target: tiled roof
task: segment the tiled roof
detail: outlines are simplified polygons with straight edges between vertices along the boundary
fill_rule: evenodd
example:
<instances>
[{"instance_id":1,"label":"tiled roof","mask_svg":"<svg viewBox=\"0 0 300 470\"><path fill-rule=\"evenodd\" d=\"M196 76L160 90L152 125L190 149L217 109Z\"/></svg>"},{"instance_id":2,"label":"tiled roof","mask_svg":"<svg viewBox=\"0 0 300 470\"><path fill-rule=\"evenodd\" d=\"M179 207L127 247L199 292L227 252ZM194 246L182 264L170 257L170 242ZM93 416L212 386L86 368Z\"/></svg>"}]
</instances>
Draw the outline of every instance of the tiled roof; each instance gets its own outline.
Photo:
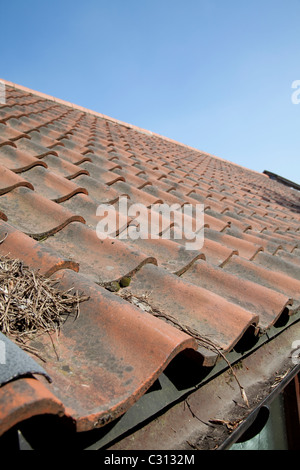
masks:
<instances>
[{"instance_id":1,"label":"tiled roof","mask_svg":"<svg viewBox=\"0 0 300 470\"><path fill-rule=\"evenodd\" d=\"M66 291L72 287L90 297L82 303L79 319L67 321L62 327L58 350L54 350L47 334L33 343L47 362L40 362L53 382L22 376L12 382L3 383L0 389L0 434L19 422L34 415L51 414L68 417L80 432L102 427L124 414L147 391L176 355L194 350L201 367L214 367L219 356L205 347L205 338L225 355L237 349L245 352L261 338L299 319L300 283L300 193L266 176L142 129L26 89L7 82L5 103L0 109L0 254L19 259L42 274L57 279L59 288ZM114 204L117 211L119 199L124 196L128 198L128 205L139 203L149 207L159 204L204 204L204 243L201 249L194 251L186 249L185 240L174 236L170 239L124 238L124 232L134 226L134 220L126 214L119 212L119 229L114 237L100 241L95 230L98 224L97 207L101 204Z\"/></svg>"}]
</instances>

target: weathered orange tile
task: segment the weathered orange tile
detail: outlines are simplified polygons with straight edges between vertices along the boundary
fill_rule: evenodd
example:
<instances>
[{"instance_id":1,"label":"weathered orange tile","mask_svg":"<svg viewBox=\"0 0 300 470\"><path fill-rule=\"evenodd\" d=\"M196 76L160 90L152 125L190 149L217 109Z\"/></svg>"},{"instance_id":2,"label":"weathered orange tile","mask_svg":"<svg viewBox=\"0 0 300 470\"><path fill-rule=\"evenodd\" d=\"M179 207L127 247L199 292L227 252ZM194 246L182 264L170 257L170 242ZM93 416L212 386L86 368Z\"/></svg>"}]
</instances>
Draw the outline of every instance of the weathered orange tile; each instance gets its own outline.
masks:
<instances>
[{"instance_id":1,"label":"weathered orange tile","mask_svg":"<svg viewBox=\"0 0 300 470\"><path fill-rule=\"evenodd\" d=\"M6 168L4 166L0 165L0 196L20 186L28 187L29 188L33 190L34 189L32 185L22 177Z\"/></svg>"},{"instance_id":2,"label":"weathered orange tile","mask_svg":"<svg viewBox=\"0 0 300 470\"><path fill-rule=\"evenodd\" d=\"M77 431L85 431L101 427L122 415L145 393L176 354L185 349L196 349L196 343L193 338L152 316L75 273L65 270L54 275L63 291L71 288L88 296L89 300L80 303L80 314L75 322L72 317L63 324L60 336L59 361L47 334L39 339L40 353L48 361L43 365L53 380L47 387L65 407L65 414L75 422Z\"/></svg>"},{"instance_id":3,"label":"weathered orange tile","mask_svg":"<svg viewBox=\"0 0 300 470\"><path fill-rule=\"evenodd\" d=\"M111 216L112 218L114 213L110 212L107 214L104 213L101 217L97 214L99 203L92 199L88 196L84 194L77 194L69 199L60 203L60 205L75 214L79 216L83 217L89 227L96 229L98 223L102 220L103 216L107 217L107 221L109 221ZM132 220L127 214L122 214L118 212L118 208L117 206L115 211L116 219L116 235L127 227Z\"/></svg>"},{"instance_id":4,"label":"weathered orange tile","mask_svg":"<svg viewBox=\"0 0 300 470\"><path fill-rule=\"evenodd\" d=\"M230 302L223 298L201 287L196 286L176 276L157 266L150 265L146 265L135 275L129 288L133 295L139 296L143 296L147 294L147 302L156 309L169 317L174 318L176 322L182 326L186 327L207 339L208 338L225 351L231 350L250 326L258 324L258 316L253 314L239 306Z\"/></svg>"},{"instance_id":5,"label":"weathered orange tile","mask_svg":"<svg viewBox=\"0 0 300 470\"><path fill-rule=\"evenodd\" d=\"M43 244L38 242L27 235L17 230L10 225L0 220L0 254L9 258L18 259L31 268L39 271L41 275L49 276L60 269L72 269L78 272L79 266L74 261L61 257Z\"/></svg>"},{"instance_id":6,"label":"weathered orange tile","mask_svg":"<svg viewBox=\"0 0 300 470\"><path fill-rule=\"evenodd\" d=\"M300 266L300 257L296 254L287 252L282 249L280 250L279 250L275 253L276 257L279 257L280 259L288 261L290 263Z\"/></svg>"},{"instance_id":7,"label":"weathered orange tile","mask_svg":"<svg viewBox=\"0 0 300 470\"><path fill-rule=\"evenodd\" d=\"M86 170L91 177L97 181L107 185L111 185L118 181L125 181L125 178L119 175L113 171L105 170L98 165L91 162L85 162L80 165L80 168L82 168Z\"/></svg>"},{"instance_id":8,"label":"weathered orange tile","mask_svg":"<svg viewBox=\"0 0 300 470\"><path fill-rule=\"evenodd\" d=\"M54 394L50 392L44 384L34 378L23 378L9 382L0 388L0 436L11 429L16 425L34 416L43 415L54 415L62 417L65 411L63 404L56 398Z\"/></svg>"},{"instance_id":9,"label":"weathered orange tile","mask_svg":"<svg viewBox=\"0 0 300 470\"><path fill-rule=\"evenodd\" d=\"M135 203L146 205L144 206L149 207L153 204L158 204L163 203L162 199L156 197L146 193L145 191L137 189L124 182L118 182L110 186L121 196L128 196L132 204L137 204Z\"/></svg>"},{"instance_id":10,"label":"weathered orange tile","mask_svg":"<svg viewBox=\"0 0 300 470\"><path fill-rule=\"evenodd\" d=\"M5 215L9 223L19 230L36 238L42 238L54 233L73 221L77 221L85 223L85 220L80 216L75 215L58 204L47 199L28 188L20 187L0 197L0 209Z\"/></svg>"},{"instance_id":11,"label":"weathered orange tile","mask_svg":"<svg viewBox=\"0 0 300 470\"><path fill-rule=\"evenodd\" d=\"M52 172L67 179L71 179L75 178L80 175L89 175L88 171L84 169L77 165L74 165L67 161L59 158L53 155L48 155L44 157L42 161L46 164L48 169Z\"/></svg>"},{"instance_id":12,"label":"weathered orange tile","mask_svg":"<svg viewBox=\"0 0 300 470\"><path fill-rule=\"evenodd\" d=\"M60 145L56 145L51 149L54 151L58 154L59 157L75 165L79 165L82 163L90 161L92 159L87 156L82 154L66 148L66 147Z\"/></svg>"},{"instance_id":13,"label":"weathered orange tile","mask_svg":"<svg viewBox=\"0 0 300 470\"><path fill-rule=\"evenodd\" d=\"M49 170L42 167L34 167L28 171L23 174L25 180L29 182L33 186L35 191L40 194L49 199L58 203L62 202L79 193L88 194L88 190L83 187L76 184L76 183L54 173Z\"/></svg>"},{"instance_id":14,"label":"weathered orange tile","mask_svg":"<svg viewBox=\"0 0 300 470\"><path fill-rule=\"evenodd\" d=\"M32 143L33 142L39 144L40 146L50 148L56 145L62 145L60 142L52 138L48 137L44 135L37 129L38 130L31 131L26 134L30 137Z\"/></svg>"},{"instance_id":15,"label":"weathered orange tile","mask_svg":"<svg viewBox=\"0 0 300 470\"><path fill-rule=\"evenodd\" d=\"M290 298L273 290L260 285L255 282L248 281L236 275L232 275L220 268L211 266L207 262L199 260L192 265L182 276L182 278L197 286L204 288L241 307L259 316L259 327L263 332L274 324L285 310L292 302Z\"/></svg>"},{"instance_id":16,"label":"weathered orange tile","mask_svg":"<svg viewBox=\"0 0 300 470\"><path fill-rule=\"evenodd\" d=\"M21 90L15 86L8 89L8 104L0 108L0 166L0 193L0 220L8 220L9 225L0 221L0 252L18 257L31 266L48 275L54 272L62 289L72 287L89 295L90 299L81 305L81 315L63 326L58 360L46 335L40 342L41 352L47 356L47 366L54 380L49 389L54 393L44 399L50 413L61 413L75 425L80 432L103 426L126 412L149 387L176 354L186 348L198 349L197 357L202 358L204 365L212 366L217 358L192 337L209 338L226 353L232 350L244 335L262 333L288 315L299 310L300 273L299 218L300 199L297 193L267 177L154 134L57 100ZM170 229L170 239L152 239L149 224L152 205L157 212L160 203L194 206L190 220L195 226L196 204L204 204L204 245L197 250L186 250L186 237L173 222L159 214L159 228ZM106 216L98 210L100 204L114 204L117 219L116 236L101 241L97 236L96 229ZM25 395L23 404L7 408L8 428L22 418L22 406L26 411L25 418L35 414L39 401L34 392L32 402ZM137 306L100 287L97 283L105 284L107 288L124 277L132 281L127 289ZM139 219L118 208L119 199L126 195L129 209L136 203L145 205L149 210ZM134 240L131 236L140 229L145 231L145 237ZM111 212L106 222L111 222L114 216Z\"/></svg>"},{"instance_id":17,"label":"weathered orange tile","mask_svg":"<svg viewBox=\"0 0 300 470\"><path fill-rule=\"evenodd\" d=\"M231 258L225 265L223 269L227 272L237 275L248 280L264 286L287 296L293 300L293 305L290 309L291 313L295 311L299 308L299 303L300 281L281 272L273 271L248 260L236 256Z\"/></svg>"},{"instance_id":18,"label":"weathered orange tile","mask_svg":"<svg viewBox=\"0 0 300 470\"><path fill-rule=\"evenodd\" d=\"M0 164L13 171L16 173L20 173L29 169L35 166L41 166L46 167L46 163L35 158L24 152L17 149L17 148L10 145L6 145L1 147L0 152Z\"/></svg>"},{"instance_id":19,"label":"weathered orange tile","mask_svg":"<svg viewBox=\"0 0 300 470\"><path fill-rule=\"evenodd\" d=\"M260 252L256 257L254 261L255 263L260 265L270 270L277 272L281 272L291 277L300 281L300 268L295 263L285 260L282 258L277 256L273 256L268 253L264 253Z\"/></svg>"},{"instance_id":20,"label":"weathered orange tile","mask_svg":"<svg viewBox=\"0 0 300 470\"><path fill-rule=\"evenodd\" d=\"M22 132L20 132L3 122L0 122L0 145L8 141L16 141L21 138L29 138L27 135Z\"/></svg>"},{"instance_id":21,"label":"weathered orange tile","mask_svg":"<svg viewBox=\"0 0 300 470\"><path fill-rule=\"evenodd\" d=\"M113 204L119 199L120 195L113 185L109 186L89 176L84 175L80 175L72 180L75 183L80 187L85 188L89 197L95 201L98 205L103 204L110 203L108 204Z\"/></svg>"},{"instance_id":22,"label":"weathered orange tile","mask_svg":"<svg viewBox=\"0 0 300 470\"><path fill-rule=\"evenodd\" d=\"M15 142L17 149L22 151L34 157L39 158L39 159L44 157L47 155L51 155L58 156L57 152L34 142L33 140L29 139L22 138Z\"/></svg>"},{"instance_id":23,"label":"weathered orange tile","mask_svg":"<svg viewBox=\"0 0 300 470\"><path fill-rule=\"evenodd\" d=\"M273 244L280 244L285 250L289 252L293 252L299 245L299 241L298 236L295 240L290 233L283 234L278 232L274 233L268 231L264 231L260 234L258 233L254 234L260 239L262 239L268 241Z\"/></svg>"},{"instance_id":24,"label":"weathered orange tile","mask_svg":"<svg viewBox=\"0 0 300 470\"><path fill-rule=\"evenodd\" d=\"M179 275L186 271L196 260L205 257L201 250L200 251L188 250L183 246L177 243L173 240L163 238L155 239L150 237L148 238L140 238L133 240L128 236L124 239L121 234L120 238L125 243L134 249L138 249L142 252L156 259L158 265L173 273ZM128 233L130 236L130 227Z\"/></svg>"},{"instance_id":25,"label":"weathered orange tile","mask_svg":"<svg viewBox=\"0 0 300 470\"><path fill-rule=\"evenodd\" d=\"M114 281L118 281L125 277L130 277L142 266L146 263L157 263L156 259L138 250L138 248L134 249L128 246L121 241L110 237L106 237L102 240L98 238L96 231L80 223L73 223L60 230L55 236L47 238L42 244L50 248L61 256L71 259L79 264L81 274L93 281L103 285Z\"/></svg>"},{"instance_id":26,"label":"weathered orange tile","mask_svg":"<svg viewBox=\"0 0 300 470\"><path fill-rule=\"evenodd\" d=\"M218 232L214 230L209 229L205 229L205 236L211 240L215 241L233 250L237 250L240 256L250 260L254 259L257 253L264 250L262 244L255 244L227 234Z\"/></svg>"}]
</instances>

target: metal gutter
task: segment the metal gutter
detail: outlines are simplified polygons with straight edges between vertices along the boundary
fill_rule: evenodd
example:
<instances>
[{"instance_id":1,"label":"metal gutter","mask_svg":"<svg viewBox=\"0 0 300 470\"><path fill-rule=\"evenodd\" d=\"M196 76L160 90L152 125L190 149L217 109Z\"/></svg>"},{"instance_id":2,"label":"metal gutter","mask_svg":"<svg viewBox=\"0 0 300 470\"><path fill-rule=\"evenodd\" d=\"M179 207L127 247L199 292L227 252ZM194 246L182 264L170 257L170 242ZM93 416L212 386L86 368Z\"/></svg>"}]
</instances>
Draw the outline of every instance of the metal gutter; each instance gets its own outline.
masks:
<instances>
[{"instance_id":1,"label":"metal gutter","mask_svg":"<svg viewBox=\"0 0 300 470\"><path fill-rule=\"evenodd\" d=\"M192 393L221 374L229 368L228 363L223 359L217 361L214 367L209 368L205 368L188 358L183 354L174 359L167 369L162 374L150 390L136 402L128 412L106 429L99 430L97 439L97 431L90 435L91 441L87 445L86 450L98 450L107 446L114 441L121 439L123 435L127 434L163 413L167 409L186 398ZM288 324L280 328L272 327L267 334L261 336L256 344L246 352L239 352L233 351L226 356L230 363L232 365L249 356L265 344L270 342L286 329L296 323L300 320L300 312L292 316ZM185 375L187 381L179 383L176 379Z\"/></svg>"},{"instance_id":2,"label":"metal gutter","mask_svg":"<svg viewBox=\"0 0 300 470\"><path fill-rule=\"evenodd\" d=\"M229 450L232 445L237 442L250 427L254 424L258 417L261 411L263 411L266 407L267 409L272 402L285 388L295 377L300 371L300 363L299 363L284 377L278 386L251 412L239 426L236 430L234 430L230 436L216 449L219 450Z\"/></svg>"}]
</instances>

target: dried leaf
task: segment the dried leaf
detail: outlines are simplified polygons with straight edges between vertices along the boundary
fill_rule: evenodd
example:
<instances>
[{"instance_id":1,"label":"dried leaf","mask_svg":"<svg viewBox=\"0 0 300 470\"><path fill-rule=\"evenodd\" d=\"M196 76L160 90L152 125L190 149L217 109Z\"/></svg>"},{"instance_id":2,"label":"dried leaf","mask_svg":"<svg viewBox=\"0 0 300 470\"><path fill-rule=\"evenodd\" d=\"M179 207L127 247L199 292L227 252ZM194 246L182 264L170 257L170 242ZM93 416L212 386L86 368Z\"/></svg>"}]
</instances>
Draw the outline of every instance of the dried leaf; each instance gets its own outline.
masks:
<instances>
[{"instance_id":1,"label":"dried leaf","mask_svg":"<svg viewBox=\"0 0 300 470\"><path fill-rule=\"evenodd\" d=\"M249 402L245 391L243 387L241 387L241 394L244 401L247 407L249 408Z\"/></svg>"},{"instance_id":2,"label":"dried leaf","mask_svg":"<svg viewBox=\"0 0 300 470\"><path fill-rule=\"evenodd\" d=\"M210 423L220 425L226 426L226 428L230 431L232 431L236 429L243 420L243 418L242 418L235 421L231 421L220 419L213 419L209 420Z\"/></svg>"}]
</instances>

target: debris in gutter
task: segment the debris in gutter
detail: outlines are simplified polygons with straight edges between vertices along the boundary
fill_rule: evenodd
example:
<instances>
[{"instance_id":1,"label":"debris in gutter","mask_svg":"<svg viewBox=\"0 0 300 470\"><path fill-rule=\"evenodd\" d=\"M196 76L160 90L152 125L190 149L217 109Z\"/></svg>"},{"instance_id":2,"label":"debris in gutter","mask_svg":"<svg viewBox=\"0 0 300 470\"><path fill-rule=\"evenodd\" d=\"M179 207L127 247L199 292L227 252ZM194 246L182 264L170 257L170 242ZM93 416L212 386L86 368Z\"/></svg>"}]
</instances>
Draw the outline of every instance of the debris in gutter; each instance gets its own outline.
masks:
<instances>
[{"instance_id":1,"label":"debris in gutter","mask_svg":"<svg viewBox=\"0 0 300 470\"><path fill-rule=\"evenodd\" d=\"M241 423L243 420L244 422L244 418L242 418L234 421L230 421L221 419L210 419L209 422L213 424L226 426L227 429L231 432L235 430Z\"/></svg>"},{"instance_id":2,"label":"debris in gutter","mask_svg":"<svg viewBox=\"0 0 300 470\"><path fill-rule=\"evenodd\" d=\"M187 398L184 403L186 404L188 408L191 413L192 417L197 419L199 421L207 426L215 427L213 425L204 421L197 416L193 411L190 404L189 403Z\"/></svg>"},{"instance_id":3,"label":"debris in gutter","mask_svg":"<svg viewBox=\"0 0 300 470\"><path fill-rule=\"evenodd\" d=\"M274 388L278 386L283 379L287 376L290 371L290 369L288 369L285 373L281 375L277 375L274 382L271 386L271 388Z\"/></svg>"}]
</instances>

